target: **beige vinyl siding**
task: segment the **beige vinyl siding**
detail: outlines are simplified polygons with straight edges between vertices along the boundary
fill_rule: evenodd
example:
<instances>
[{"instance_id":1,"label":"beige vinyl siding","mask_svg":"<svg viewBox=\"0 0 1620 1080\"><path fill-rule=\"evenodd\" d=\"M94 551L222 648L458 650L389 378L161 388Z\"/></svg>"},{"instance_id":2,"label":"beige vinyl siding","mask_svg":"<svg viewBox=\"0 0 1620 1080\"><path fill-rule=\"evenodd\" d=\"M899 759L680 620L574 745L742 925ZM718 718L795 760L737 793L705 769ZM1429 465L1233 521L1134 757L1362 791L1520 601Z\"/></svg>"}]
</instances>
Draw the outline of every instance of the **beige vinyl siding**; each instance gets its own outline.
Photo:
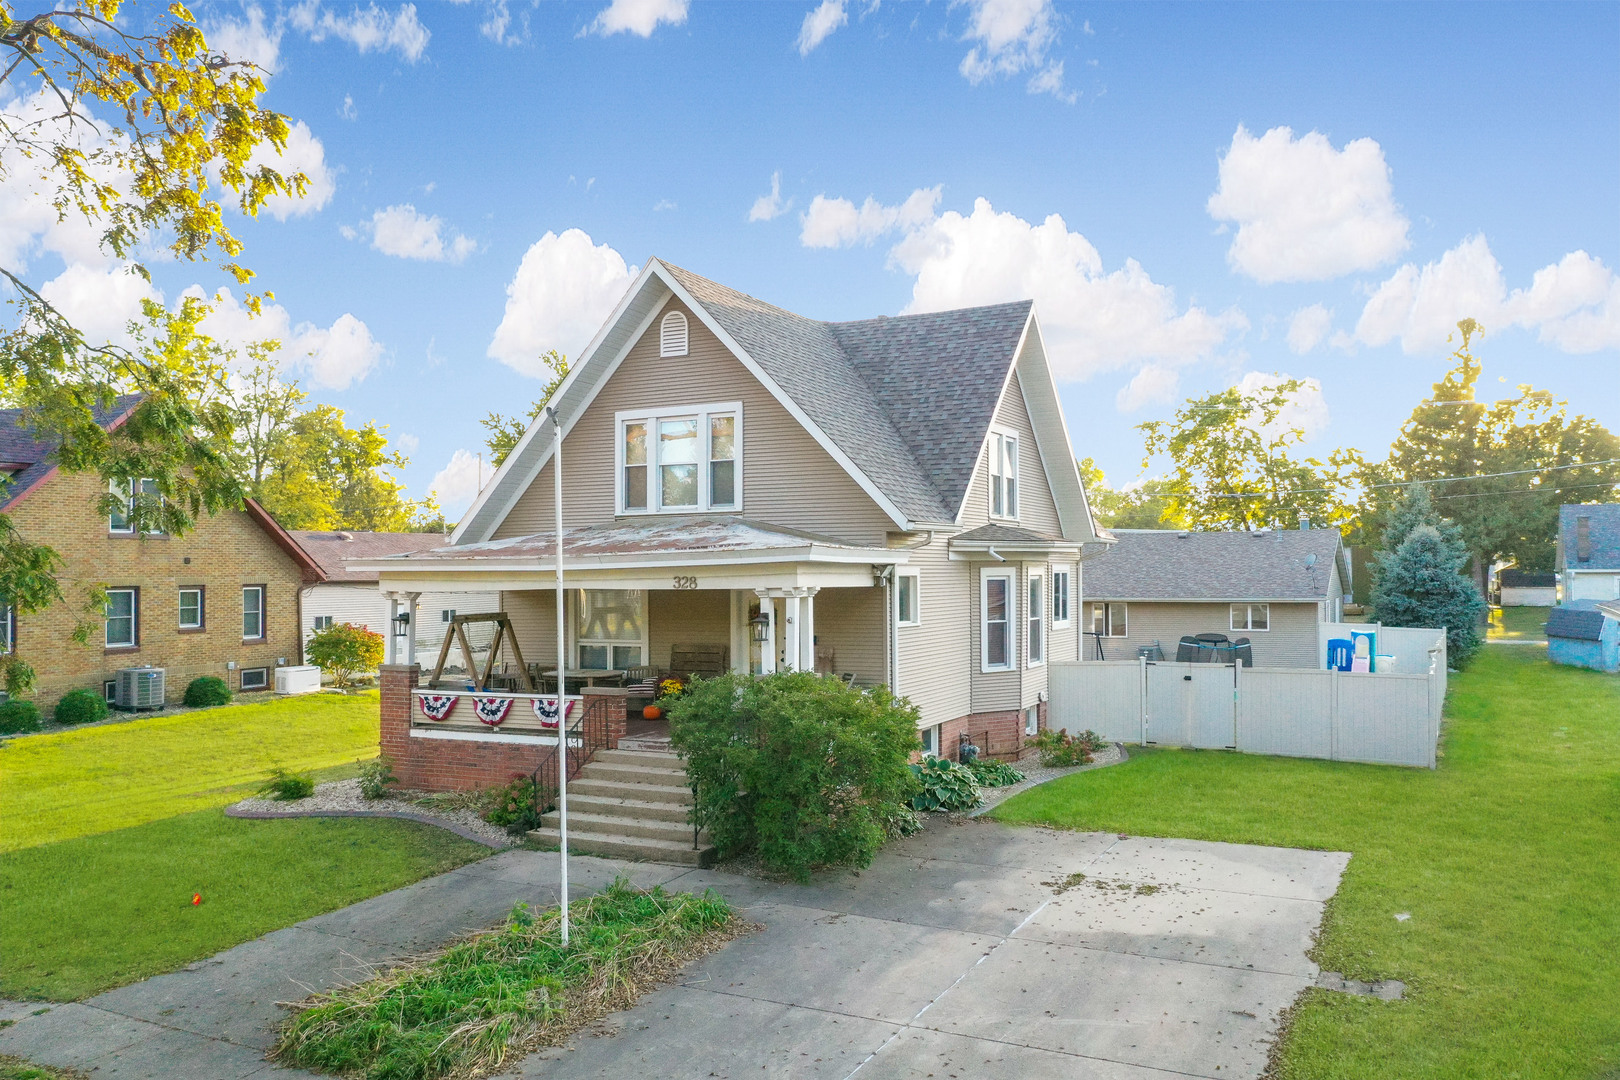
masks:
<instances>
[{"instance_id":1,"label":"beige vinyl siding","mask_svg":"<svg viewBox=\"0 0 1620 1080\"><path fill-rule=\"evenodd\" d=\"M673 591L648 590L648 634L652 665L667 671L671 661L671 648L676 645L718 645L730 648L730 593L726 590Z\"/></svg>"},{"instance_id":2,"label":"beige vinyl siding","mask_svg":"<svg viewBox=\"0 0 1620 1080\"><path fill-rule=\"evenodd\" d=\"M1018 479L1019 525L1052 536L1060 536L1062 532L1056 508L1017 375L1013 373L994 418L992 425L1015 434L1019 441L1019 466ZM963 507L961 518L962 528L969 530L990 522L988 456L982 447Z\"/></svg>"},{"instance_id":3,"label":"beige vinyl siding","mask_svg":"<svg viewBox=\"0 0 1620 1080\"><path fill-rule=\"evenodd\" d=\"M1135 659L1138 647L1159 642L1167 660L1174 660L1177 643L1182 636L1203 633L1223 633L1234 639L1245 636L1251 639L1255 667L1318 668L1318 603L1270 603L1270 631L1231 631L1228 602L1169 603L1165 602L1134 602L1128 604L1128 636L1102 638L1105 660ZM1094 647L1088 638L1085 660L1095 659ZM1092 600L1088 599L1081 614L1089 621Z\"/></svg>"},{"instance_id":4,"label":"beige vinyl siding","mask_svg":"<svg viewBox=\"0 0 1620 1080\"><path fill-rule=\"evenodd\" d=\"M526 663L541 663L545 669L555 668L557 654L555 593L551 590L504 591L500 595L502 608L508 615Z\"/></svg>"},{"instance_id":5,"label":"beige vinyl siding","mask_svg":"<svg viewBox=\"0 0 1620 1080\"><path fill-rule=\"evenodd\" d=\"M739 516L832 536L851 542L881 546L892 522L879 506L689 310L672 298L568 433L563 448L565 526L613 523L616 509L616 412L646 408L673 409L689 406L741 401L743 501ZM552 466L549 462L492 534L497 539L549 531L553 528ZM658 354L658 323L669 309L686 312L689 325L689 355L662 359ZM628 515L618 520L632 521L648 515Z\"/></svg>"},{"instance_id":6,"label":"beige vinyl siding","mask_svg":"<svg viewBox=\"0 0 1620 1080\"><path fill-rule=\"evenodd\" d=\"M823 588L816 594L814 604L814 632L820 649L832 649L834 671L853 672L861 685L885 684L890 680L886 668L886 646L885 589L881 587L867 588Z\"/></svg>"},{"instance_id":7,"label":"beige vinyl siding","mask_svg":"<svg viewBox=\"0 0 1620 1080\"><path fill-rule=\"evenodd\" d=\"M899 626L899 691L919 708L922 727L953 720L967 712L973 670L977 663L976 642L969 630L973 610L969 594L974 588L969 563L949 560L947 538L941 535L926 547L913 549L908 556L908 567L918 570L920 626Z\"/></svg>"},{"instance_id":8,"label":"beige vinyl siding","mask_svg":"<svg viewBox=\"0 0 1620 1080\"><path fill-rule=\"evenodd\" d=\"M303 630L306 638L314 633L314 620L320 616L331 616L335 624L352 623L387 636L389 602L376 583L324 583L305 588L302 603ZM441 618L441 611L451 608L462 614L499 611L500 594L492 591L458 593L424 593L418 599L415 635L419 659L425 649L438 650L446 627Z\"/></svg>"}]
</instances>

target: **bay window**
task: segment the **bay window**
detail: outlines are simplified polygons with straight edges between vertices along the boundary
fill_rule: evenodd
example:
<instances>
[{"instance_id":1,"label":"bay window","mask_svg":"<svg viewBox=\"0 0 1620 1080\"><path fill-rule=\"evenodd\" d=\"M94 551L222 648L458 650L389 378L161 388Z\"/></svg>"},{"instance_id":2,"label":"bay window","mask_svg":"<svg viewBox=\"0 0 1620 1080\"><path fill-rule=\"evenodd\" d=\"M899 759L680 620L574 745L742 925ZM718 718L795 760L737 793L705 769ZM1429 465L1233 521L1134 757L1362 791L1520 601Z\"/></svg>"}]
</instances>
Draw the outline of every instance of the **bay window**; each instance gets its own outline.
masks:
<instances>
[{"instance_id":1,"label":"bay window","mask_svg":"<svg viewBox=\"0 0 1620 1080\"><path fill-rule=\"evenodd\" d=\"M981 572L981 668L985 672L1013 670L1015 657L1013 636L1016 617L1015 576L1012 572L986 569Z\"/></svg>"},{"instance_id":2,"label":"bay window","mask_svg":"<svg viewBox=\"0 0 1620 1080\"><path fill-rule=\"evenodd\" d=\"M1070 612L1071 576L1072 572L1068 567L1052 569L1052 588L1051 617L1053 626L1069 626L1071 617Z\"/></svg>"},{"instance_id":3,"label":"bay window","mask_svg":"<svg viewBox=\"0 0 1620 1080\"><path fill-rule=\"evenodd\" d=\"M1032 572L1029 577L1027 614L1028 620L1027 651L1027 665L1032 667L1044 664L1044 601L1043 576L1037 572Z\"/></svg>"},{"instance_id":4,"label":"bay window","mask_svg":"<svg viewBox=\"0 0 1620 1080\"><path fill-rule=\"evenodd\" d=\"M651 414L618 413L618 507L620 513L668 512L691 513L715 509L734 510L739 507L741 474L740 403L672 409Z\"/></svg>"}]
</instances>

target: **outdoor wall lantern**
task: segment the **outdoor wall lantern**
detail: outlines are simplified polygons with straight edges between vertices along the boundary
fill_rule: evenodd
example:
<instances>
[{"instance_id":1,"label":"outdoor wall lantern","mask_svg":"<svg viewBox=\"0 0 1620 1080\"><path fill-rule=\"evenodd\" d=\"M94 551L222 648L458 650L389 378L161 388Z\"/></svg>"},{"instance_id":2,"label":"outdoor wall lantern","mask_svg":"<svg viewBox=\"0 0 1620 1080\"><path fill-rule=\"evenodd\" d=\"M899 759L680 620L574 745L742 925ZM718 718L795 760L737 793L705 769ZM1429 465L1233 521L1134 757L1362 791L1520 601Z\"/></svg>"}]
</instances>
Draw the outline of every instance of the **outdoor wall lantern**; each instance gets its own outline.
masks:
<instances>
[{"instance_id":1,"label":"outdoor wall lantern","mask_svg":"<svg viewBox=\"0 0 1620 1080\"><path fill-rule=\"evenodd\" d=\"M766 613L760 612L749 620L753 643L761 645L765 645L769 633L770 621Z\"/></svg>"},{"instance_id":2,"label":"outdoor wall lantern","mask_svg":"<svg viewBox=\"0 0 1620 1080\"><path fill-rule=\"evenodd\" d=\"M400 612L393 620L395 625L394 630L394 636L399 637L407 637L409 633L409 627L411 619L409 610Z\"/></svg>"}]
</instances>

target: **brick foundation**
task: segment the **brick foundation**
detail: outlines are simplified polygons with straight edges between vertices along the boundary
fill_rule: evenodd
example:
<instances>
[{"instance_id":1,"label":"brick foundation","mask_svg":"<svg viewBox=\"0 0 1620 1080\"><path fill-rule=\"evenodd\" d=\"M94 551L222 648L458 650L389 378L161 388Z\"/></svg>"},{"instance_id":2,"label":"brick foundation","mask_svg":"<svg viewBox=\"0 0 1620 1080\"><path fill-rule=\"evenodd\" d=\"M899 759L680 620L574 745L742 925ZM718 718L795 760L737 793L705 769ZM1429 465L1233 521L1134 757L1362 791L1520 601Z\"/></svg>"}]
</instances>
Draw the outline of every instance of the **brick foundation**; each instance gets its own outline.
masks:
<instances>
[{"instance_id":1,"label":"brick foundation","mask_svg":"<svg viewBox=\"0 0 1620 1080\"><path fill-rule=\"evenodd\" d=\"M1019 761L1035 752L1024 746L1027 738L1024 734L1024 715L1021 709L970 714L940 725L938 755L957 761L961 736L964 732L973 733L982 757L1013 762ZM1041 701L1037 706L1037 730L1045 730L1047 723L1047 704ZM987 741L980 741L983 736L988 736Z\"/></svg>"},{"instance_id":2,"label":"brick foundation","mask_svg":"<svg viewBox=\"0 0 1620 1080\"><path fill-rule=\"evenodd\" d=\"M474 790L509 783L513 778L540 770L554 774L555 747L505 743L413 738L409 735L414 706L410 692L417 687L420 668L415 665L382 665L379 675L382 753L390 759L402 788L426 791ZM586 724L599 718L605 721L608 747L616 746L626 729L625 698L621 691L585 689ZM569 761L571 778L583 761Z\"/></svg>"}]
</instances>

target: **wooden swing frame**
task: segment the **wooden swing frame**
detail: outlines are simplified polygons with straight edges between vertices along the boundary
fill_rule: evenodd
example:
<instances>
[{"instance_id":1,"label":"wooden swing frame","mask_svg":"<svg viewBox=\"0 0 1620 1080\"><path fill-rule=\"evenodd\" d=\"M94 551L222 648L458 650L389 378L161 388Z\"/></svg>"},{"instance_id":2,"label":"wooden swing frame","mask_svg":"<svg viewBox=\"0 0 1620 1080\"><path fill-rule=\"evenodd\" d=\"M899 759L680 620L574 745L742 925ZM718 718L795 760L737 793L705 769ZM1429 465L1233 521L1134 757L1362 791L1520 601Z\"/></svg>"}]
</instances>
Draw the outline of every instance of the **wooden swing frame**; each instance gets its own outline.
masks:
<instances>
[{"instance_id":1,"label":"wooden swing frame","mask_svg":"<svg viewBox=\"0 0 1620 1080\"><path fill-rule=\"evenodd\" d=\"M508 642L525 693L537 692L522 655L518 641L507 612L492 613L458 614L451 617L449 629L446 633L429 684L430 689L440 689L440 682L453 640L460 645L467 670L473 681L473 692L483 692L492 673L503 642ZM497 628L482 674L477 669L472 658L473 654L465 633L466 624L496 622Z\"/></svg>"}]
</instances>

